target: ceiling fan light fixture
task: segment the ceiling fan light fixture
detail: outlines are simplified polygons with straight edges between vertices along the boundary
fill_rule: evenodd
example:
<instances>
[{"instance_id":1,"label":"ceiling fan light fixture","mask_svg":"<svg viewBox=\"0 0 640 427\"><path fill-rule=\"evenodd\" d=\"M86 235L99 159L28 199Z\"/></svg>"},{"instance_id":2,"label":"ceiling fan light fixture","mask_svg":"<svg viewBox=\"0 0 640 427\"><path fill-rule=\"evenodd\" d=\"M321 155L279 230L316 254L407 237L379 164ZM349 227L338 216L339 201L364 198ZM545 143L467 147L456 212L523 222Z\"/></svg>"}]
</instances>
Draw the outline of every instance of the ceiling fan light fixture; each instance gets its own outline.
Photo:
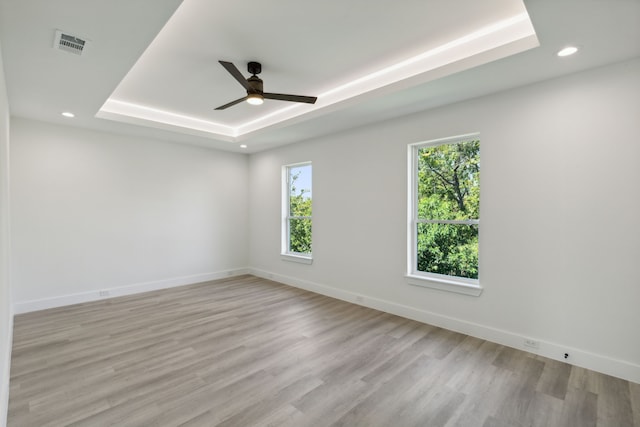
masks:
<instances>
[{"instance_id":1,"label":"ceiling fan light fixture","mask_svg":"<svg viewBox=\"0 0 640 427\"><path fill-rule=\"evenodd\" d=\"M254 105L259 105L263 104L264 100L263 96L260 94L256 93L252 93L247 95L247 99L246 100L249 104Z\"/></svg>"}]
</instances>

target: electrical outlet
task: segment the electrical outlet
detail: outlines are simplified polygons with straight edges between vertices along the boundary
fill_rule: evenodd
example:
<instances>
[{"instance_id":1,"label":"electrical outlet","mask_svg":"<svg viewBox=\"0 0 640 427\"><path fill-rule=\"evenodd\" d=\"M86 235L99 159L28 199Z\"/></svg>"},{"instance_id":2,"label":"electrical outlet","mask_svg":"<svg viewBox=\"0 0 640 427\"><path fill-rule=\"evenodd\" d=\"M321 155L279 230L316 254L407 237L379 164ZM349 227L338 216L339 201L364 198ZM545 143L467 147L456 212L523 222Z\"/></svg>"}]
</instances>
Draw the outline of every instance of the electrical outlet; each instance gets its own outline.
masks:
<instances>
[{"instance_id":1,"label":"electrical outlet","mask_svg":"<svg viewBox=\"0 0 640 427\"><path fill-rule=\"evenodd\" d=\"M525 338L523 342L524 346L530 348L535 349L539 349L540 345L540 343L539 342L532 339Z\"/></svg>"},{"instance_id":2,"label":"electrical outlet","mask_svg":"<svg viewBox=\"0 0 640 427\"><path fill-rule=\"evenodd\" d=\"M101 297L105 297L109 296L109 291L107 290L100 290L99 292L99 296Z\"/></svg>"}]
</instances>

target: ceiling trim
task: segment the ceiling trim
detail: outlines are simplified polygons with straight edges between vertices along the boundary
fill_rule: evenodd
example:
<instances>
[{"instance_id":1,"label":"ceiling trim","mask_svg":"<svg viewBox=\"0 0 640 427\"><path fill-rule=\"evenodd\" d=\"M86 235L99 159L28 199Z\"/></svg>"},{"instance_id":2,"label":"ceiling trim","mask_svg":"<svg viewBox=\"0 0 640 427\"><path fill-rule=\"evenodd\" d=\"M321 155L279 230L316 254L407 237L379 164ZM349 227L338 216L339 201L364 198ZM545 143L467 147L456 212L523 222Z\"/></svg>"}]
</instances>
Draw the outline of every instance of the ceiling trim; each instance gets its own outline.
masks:
<instances>
[{"instance_id":1,"label":"ceiling trim","mask_svg":"<svg viewBox=\"0 0 640 427\"><path fill-rule=\"evenodd\" d=\"M147 106L110 98L103 104L95 117L231 142L243 141L258 132L302 121L343 108L356 101L360 102L369 97L423 83L521 52L540 45L528 14L524 12L473 31L461 37L387 67L365 74L354 80L331 89L319 95L315 105L293 104L234 127Z\"/></svg>"}]
</instances>

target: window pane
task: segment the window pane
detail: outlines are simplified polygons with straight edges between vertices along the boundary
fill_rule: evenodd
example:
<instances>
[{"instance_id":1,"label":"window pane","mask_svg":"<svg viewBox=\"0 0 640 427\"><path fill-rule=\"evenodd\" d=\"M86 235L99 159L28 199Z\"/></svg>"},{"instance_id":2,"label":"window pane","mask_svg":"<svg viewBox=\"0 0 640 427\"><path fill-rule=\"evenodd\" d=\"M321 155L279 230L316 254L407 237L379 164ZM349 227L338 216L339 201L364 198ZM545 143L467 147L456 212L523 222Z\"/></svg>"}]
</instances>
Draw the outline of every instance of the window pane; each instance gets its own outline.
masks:
<instances>
[{"instance_id":1,"label":"window pane","mask_svg":"<svg viewBox=\"0 0 640 427\"><path fill-rule=\"evenodd\" d=\"M417 211L419 219L446 220L479 219L479 197L480 163L479 158L480 144L478 140L457 143L423 147L418 150L418 156Z\"/></svg>"},{"instance_id":2,"label":"window pane","mask_svg":"<svg viewBox=\"0 0 640 427\"><path fill-rule=\"evenodd\" d=\"M312 193L311 188L312 170L311 165L293 166L289 168L289 177L288 181L289 189L289 216L312 216Z\"/></svg>"},{"instance_id":3,"label":"window pane","mask_svg":"<svg viewBox=\"0 0 640 427\"><path fill-rule=\"evenodd\" d=\"M417 271L477 279L478 277L478 225L442 224L436 224L418 223L417 228Z\"/></svg>"},{"instance_id":4,"label":"window pane","mask_svg":"<svg viewBox=\"0 0 640 427\"><path fill-rule=\"evenodd\" d=\"M289 251L297 253L312 253L311 247L312 225L311 219L289 219Z\"/></svg>"}]
</instances>

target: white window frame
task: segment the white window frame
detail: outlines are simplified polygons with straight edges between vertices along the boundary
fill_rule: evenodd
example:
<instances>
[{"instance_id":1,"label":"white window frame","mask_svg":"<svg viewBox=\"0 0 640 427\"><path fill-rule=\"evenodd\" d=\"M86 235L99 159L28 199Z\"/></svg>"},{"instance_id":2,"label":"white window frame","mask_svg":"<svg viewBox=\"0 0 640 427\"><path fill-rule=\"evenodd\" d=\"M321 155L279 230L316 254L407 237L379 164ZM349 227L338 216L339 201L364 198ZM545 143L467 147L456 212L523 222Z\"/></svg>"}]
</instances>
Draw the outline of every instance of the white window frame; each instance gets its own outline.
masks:
<instances>
[{"instance_id":1,"label":"white window frame","mask_svg":"<svg viewBox=\"0 0 640 427\"><path fill-rule=\"evenodd\" d=\"M311 253L303 253L293 252L289 250L290 234L290 219L307 219L311 221L313 226L313 221L312 216L291 216L289 211L290 207L290 169L302 166L311 166L312 177L311 180L311 186L313 189L313 167L311 161L290 164L282 166L282 210L281 233L281 260L295 262L305 264L312 264L313 258Z\"/></svg>"},{"instance_id":2,"label":"white window frame","mask_svg":"<svg viewBox=\"0 0 640 427\"><path fill-rule=\"evenodd\" d=\"M479 219L475 220L455 221L427 220L418 218L418 159L417 155L420 148L457 143L470 140L480 139L478 132L457 136L408 144L408 196L407 249L407 273L405 277L408 284L473 296L479 296L482 292L479 279L475 279L418 271L417 266L417 231L418 223L471 224L479 225Z\"/></svg>"}]
</instances>

